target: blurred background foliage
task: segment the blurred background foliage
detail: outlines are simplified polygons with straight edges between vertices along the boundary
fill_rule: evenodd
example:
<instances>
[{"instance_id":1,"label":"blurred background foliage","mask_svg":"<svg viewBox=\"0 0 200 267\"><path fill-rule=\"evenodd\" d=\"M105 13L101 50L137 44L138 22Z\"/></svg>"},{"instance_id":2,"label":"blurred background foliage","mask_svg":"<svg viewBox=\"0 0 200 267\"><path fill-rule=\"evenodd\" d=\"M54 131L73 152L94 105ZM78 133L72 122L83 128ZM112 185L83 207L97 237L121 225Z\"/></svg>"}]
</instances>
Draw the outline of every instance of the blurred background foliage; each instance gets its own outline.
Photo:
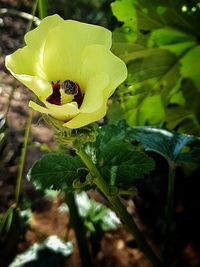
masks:
<instances>
[{"instance_id":1,"label":"blurred background foliage","mask_svg":"<svg viewBox=\"0 0 200 267\"><path fill-rule=\"evenodd\" d=\"M122 24L122 26L115 29L114 34L114 38L113 51L127 63L128 69L128 77L125 84L121 85L114 97L108 116L110 122L115 122L124 117L131 126L140 125L155 125L166 126L167 128L198 135L200 130L200 111L199 107L200 99L200 34L199 30L200 24L200 6L199 1L187 0L172 1L168 0L155 0L151 1L145 0L118 0L111 4L113 13Z\"/></svg>"}]
</instances>

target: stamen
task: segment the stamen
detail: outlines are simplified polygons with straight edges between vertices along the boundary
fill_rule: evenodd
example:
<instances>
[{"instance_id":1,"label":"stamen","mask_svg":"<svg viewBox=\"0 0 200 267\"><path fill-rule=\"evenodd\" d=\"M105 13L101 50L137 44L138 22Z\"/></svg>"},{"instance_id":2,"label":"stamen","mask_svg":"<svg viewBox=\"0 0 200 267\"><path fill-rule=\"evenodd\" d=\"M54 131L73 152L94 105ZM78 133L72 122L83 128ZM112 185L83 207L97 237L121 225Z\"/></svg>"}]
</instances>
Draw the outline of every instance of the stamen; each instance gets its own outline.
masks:
<instances>
[{"instance_id":1,"label":"stamen","mask_svg":"<svg viewBox=\"0 0 200 267\"><path fill-rule=\"evenodd\" d=\"M62 88L64 92L68 95L74 96L73 101L77 102L78 106L79 109L82 104L83 100L83 95L79 86L78 83L76 83L70 80L65 80L61 85L60 80L58 80L55 84L53 81L51 82L53 90L52 94L46 99L49 103L57 105L61 105L62 103L61 94L60 89Z\"/></svg>"},{"instance_id":2,"label":"stamen","mask_svg":"<svg viewBox=\"0 0 200 267\"><path fill-rule=\"evenodd\" d=\"M78 84L70 80L65 80L62 84L61 86L65 93L71 95L76 95L78 94L79 86Z\"/></svg>"},{"instance_id":3,"label":"stamen","mask_svg":"<svg viewBox=\"0 0 200 267\"><path fill-rule=\"evenodd\" d=\"M78 108L80 107L83 101L83 95L81 91L80 86L78 85L79 84L70 80L65 80L62 84L61 86L65 93L69 95L74 95L74 101L77 102L78 106Z\"/></svg>"}]
</instances>

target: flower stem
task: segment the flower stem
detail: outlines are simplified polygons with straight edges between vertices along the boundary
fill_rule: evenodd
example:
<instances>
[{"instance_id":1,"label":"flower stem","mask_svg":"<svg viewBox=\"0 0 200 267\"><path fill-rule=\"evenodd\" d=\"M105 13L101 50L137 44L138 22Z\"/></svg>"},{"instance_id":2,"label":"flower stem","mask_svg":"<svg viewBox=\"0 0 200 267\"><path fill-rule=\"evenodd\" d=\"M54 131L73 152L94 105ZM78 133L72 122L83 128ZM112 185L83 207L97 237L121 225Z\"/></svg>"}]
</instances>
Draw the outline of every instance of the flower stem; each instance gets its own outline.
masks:
<instances>
[{"instance_id":1,"label":"flower stem","mask_svg":"<svg viewBox=\"0 0 200 267\"><path fill-rule=\"evenodd\" d=\"M75 231L77 241L79 249L79 251L83 267L91 267L93 266L91 258L87 241L86 237L85 228L79 215L77 207L74 196L74 193L70 192L66 192L65 196L69 209L70 213L70 217L73 227Z\"/></svg>"},{"instance_id":2,"label":"flower stem","mask_svg":"<svg viewBox=\"0 0 200 267\"><path fill-rule=\"evenodd\" d=\"M166 213L165 228L164 237L165 235L164 242L164 250L163 255L165 266L170 266L168 265L169 263L169 246L171 235L171 226L173 217L174 199L174 195L175 169L176 167L174 163L173 162L169 162L169 166L168 183L168 192L167 196Z\"/></svg>"},{"instance_id":3,"label":"flower stem","mask_svg":"<svg viewBox=\"0 0 200 267\"><path fill-rule=\"evenodd\" d=\"M39 18L42 19L46 17L47 15L47 0L38 0L38 4Z\"/></svg>"},{"instance_id":4,"label":"flower stem","mask_svg":"<svg viewBox=\"0 0 200 267\"><path fill-rule=\"evenodd\" d=\"M94 182L100 190L105 196L108 200L114 209L115 211L121 219L121 220L129 231L134 237L139 247L143 252L152 264L154 267L158 267L162 266L160 259L157 256L147 242L142 233L137 226L132 217L127 211L123 204L121 202L118 196L112 196L109 191L109 187L99 172L97 168L91 159L85 152L83 149L77 149L75 148L77 154L82 160L88 168L89 169L92 176L95 177Z\"/></svg>"},{"instance_id":5,"label":"flower stem","mask_svg":"<svg viewBox=\"0 0 200 267\"><path fill-rule=\"evenodd\" d=\"M25 160L26 156L27 148L30 132L32 121L34 111L32 110L30 110L29 116L27 122L25 130L24 141L23 140L23 145L20 156L18 171L17 180L16 186L15 197L16 204L18 204L20 193L21 186L23 174Z\"/></svg>"}]
</instances>

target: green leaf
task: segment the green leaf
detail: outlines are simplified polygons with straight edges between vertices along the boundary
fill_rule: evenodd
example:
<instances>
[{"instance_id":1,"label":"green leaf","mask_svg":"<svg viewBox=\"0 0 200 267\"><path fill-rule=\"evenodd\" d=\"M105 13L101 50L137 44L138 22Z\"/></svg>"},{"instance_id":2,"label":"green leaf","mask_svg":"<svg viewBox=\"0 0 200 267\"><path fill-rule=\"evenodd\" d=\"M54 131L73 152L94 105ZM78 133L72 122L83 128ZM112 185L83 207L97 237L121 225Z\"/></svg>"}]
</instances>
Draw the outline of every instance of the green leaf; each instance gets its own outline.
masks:
<instances>
[{"instance_id":1,"label":"green leaf","mask_svg":"<svg viewBox=\"0 0 200 267\"><path fill-rule=\"evenodd\" d=\"M198 45L188 52L181 60L181 66L180 71L183 78L190 78L194 83L199 90L200 92L200 63L198 59L200 58L200 46Z\"/></svg>"},{"instance_id":2,"label":"green leaf","mask_svg":"<svg viewBox=\"0 0 200 267\"><path fill-rule=\"evenodd\" d=\"M101 171L104 178L111 187L117 187L121 189L128 189L136 184L137 180L143 178L147 174L154 169L154 161L145 154L141 152L134 150L132 145L124 142L115 141L109 143L105 149L100 153L99 158L99 166Z\"/></svg>"},{"instance_id":3,"label":"green leaf","mask_svg":"<svg viewBox=\"0 0 200 267\"><path fill-rule=\"evenodd\" d=\"M109 124L99 128L99 131L95 142L89 142L85 145L85 149L88 154L90 155L94 162L97 162L97 158L99 157L100 150L101 151L106 148L109 143L113 141L119 141L124 140L124 142L126 141L127 137L127 127L128 127L125 121L120 121L117 125L113 125Z\"/></svg>"},{"instance_id":4,"label":"green leaf","mask_svg":"<svg viewBox=\"0 0 200 267\"><path fill-rule=\"evenodd\" d=\"M181 55L187 50L191 48L196 45L196 38L193 36L177 30L176 29L164 28L159 28L161 29L154 30L151 34L148 40L148 47L154 48L156 47L164 49L166 49L169 51L174 53L179 56Z\"/></svg>"},{"instance_id":5,"label":"green leaf","mask_svg":"<svg viewBox=\"0 0 200 267\"><path fill-rule=\"evenodd\" d=\"M136 33L137 29L137 20L136 11L134 7L133 0L118 0L111 4L113 15L119 20L117 21L123 22L123 26L121 28L116 30L118 31L122 32L125 37L126 35L127 40L132 41L133 41L136 39L137 35ZM115 32L114 34L116 34L116 31Z\"/></svg>"},{"instance_id":6,"label":"green leaf","mask_svg":"<svg viewBox=\"0 0 200 267\"><path fill-rule=\"evenodd\" d=\"M45 190L49 188L56 190L72 189L72 184L74 180L79 178L78 169L86 167L84 165L78 157L73 157L69 155L63 154L46 154L41 159L36 162L29 172L28 177L35 185L39 189Z\"/></svg>"},{"instance_id":7,"label":"green leaf","mask_svg":"<svg viewBox=\"0 0 200 267\"><path fill-rule=\"evenodd\" d=\"M182 162L189 163L193 163L195 164L200 163L200 139L193 136L182 134L173 133L166 130L157 128L149 127L136 127L128 130L131 137L139 142L143 145L145 149L149 151L153 151L160 154L164 157L169 161L177 162L178 163ZM197 146L198 143L198 148Z\"/></svg>"},{"instance_id":8,"label":"green leaf","mask_svg":"<svg viewBox=\"0 0 200 267\"><path fill-rule=\"evenodd\" d=\"M195 139L197 140L193 139L195 140L190 143L189 149L187 148L188 151L184 152L180 154L179 159L180 162L196 164L198 166L200 166L200 139Z\"/></svg>"},{"instance_id":9,"label":"green leaf","mask_svg":"<svg viewBox=\"0 0 200 267\"><path fill-rule=\"evenodd\" d=\"M90 155L103 177L110 186L111 193L116 193L122 190L127 193L136 192L133 190L129 190L134 186L138 179L142 178L147 174L154 169L154 161L150 158L144 153L137 151L131 143L131 139L128 133L128 126L125 121L121 121L116 125L106 125L99 128L99 132L96 141L92 143L87 143L85 146L86 153Z\"/></svg>"},{"instance_id":10,"label":"green leaf","mask_svg":"<svg viewBox=\"0 0 200 267\"><path fill-rule=\"evenodd\" d=\"M179 30L194 34L199 36L199 27L200 23L198 19L200 11L198 7L194 13L191 8L196 7L196 2L193 0L190 1L184 0L175 1L171 0L155 0L151 1L145 0L138 0L134 1L134 2L138 17L138 22L140 29L147 30L153 30L166 27L166 25ZM183 6L187 6L187 12L182 11Z\"/></svg>"},{"instance_id":11,"label":"green leaf","mask_svg":"<svg viewBox=\"0 0 200 267\"><path fill-rule=\"evenodd\" d=\"M118 20L118 21L126 23L135 24L136 24L136 20L135 22L134 20L136 16L135 10L133 2L133 0L118 0L111 4L112 11L114 15Z\"/></svg>"},{"instance_id":12,"label":"green leaf","mask_svg":"<svg viewBox=\"0 0 200 267\"><path fill-rule=\"evenodd\" d=\"M175 99L173 96L170 100L171 104L168 108L166 112L166 121L169 128L172 129L176 127L180 129L182 132L186 132L186 133L195 135L199 135L200 129L200 111L199 107L200 99L200 93L199 91L192 81L193 80L187 79L183 79L181 83L179 91L174 96L179 95L180 99Z\"/></svg>"},{"instance_id":13,"label":"green leaf","mask_svg":"<svg viewBox=\"0 0 200 267\"><path fill-rule=\"evenodd\" d=\"M152 49L148 49L137 51L131 54L127 54L128 68L129 74L126 83L128 88L120 88L116 93L116 97L120 100L122 111L117 119L125 118L131 126L149 124L159 124L165 116L165 108L168 104L171 98L169 93L179 80L179 66L176 59L176 56L169 51L156 48ZM111 106L110 112L114 113Z\"/></svg>"},{"instance_id":14,"label":"green leaf","mask_svg":"<svg viewBox=\"0 0 200 267\"><path fill-rule=\"evenodd\" d=\"M193 84L190 90L194 91L193 87L200 91L200 72L199 61L195 59L200 57L199 39L200 37L200 9L196 2L183 0L178 1L166 0L155 0L151 1L143 0L130 1L134 10L133 14L137 17L137 39L134 39L134 43L127 42L127 38L113 39L118 42L113 44L113 49L117 55L123 59L128 65L128 78L125 83L125 86L121 86L116 93L109 112L108 117L113 116L118 108L121 114L110 119L115 122L123 118L126 119L131 126L138 125L151 125L167 123L167 127L172 129L180 127L188 130L188 120L192 124L193 134L200 132L200 113L196 110L188 111L187 97L182 86L184 79L190 79ZM115 4L125 10L125 1L117 1ZM121 16L117 12L119 19L125 21L125 16ZM177 108L181 112L171 112Z\"/></svg>"}]
</instances>

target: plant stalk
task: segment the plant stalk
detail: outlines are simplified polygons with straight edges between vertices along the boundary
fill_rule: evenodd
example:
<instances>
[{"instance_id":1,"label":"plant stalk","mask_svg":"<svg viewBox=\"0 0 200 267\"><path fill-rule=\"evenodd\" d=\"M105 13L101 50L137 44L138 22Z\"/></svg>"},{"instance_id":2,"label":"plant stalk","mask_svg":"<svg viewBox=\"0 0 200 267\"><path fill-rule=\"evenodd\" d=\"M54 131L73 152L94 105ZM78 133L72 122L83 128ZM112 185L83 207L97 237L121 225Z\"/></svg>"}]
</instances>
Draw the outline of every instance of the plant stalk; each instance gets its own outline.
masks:
<instances>
[{"instance_id":1,"label":"plant stalk","mask_svg":"<svg viewBox=\"0 0 200 267\"><path fill-rule=\"evenodd\" d=\"M115 211L121 219L122 223L125 225L128 230L134 237L139 247L143 252L152 264L155 267L161 267L162 265L161 261L153 251L149 244L147 242L143 234L139 229L134 221L132 217L127 211L123 204L121 202L118 196L114 196L110 195L109 188L109 187L99 172L96 166L91 159L85 152L83 149L77 149L75 148L77 154L82 160L88 168L89 169L91 174L94 178L94 182L100 190L105 196L108 200L114 209Z\"/></svg>"},{"instance_id":2,"label":"plant stalk","mask_svg":"<svg viewBox=\"0 0 200 267\"><path fill-rule=\"evenodd\" d=\"M78 212L78 211L74 195L74 193L70 192L66 192L65 197L67 203L69 208L70 214L70 219L73 227L75 231L77 241L79 249L80 256L82 264L83 267L91 267L93 266L92 262L88 245L88 242L86 238L86 233L85 228Z\"/></svg>"},{"instance_id":3,"label":"plant stalk","mask_svg":"<svg viewBox=\"0 0 200 267\"><path fill-rule=\"evenodd\" d=\"M24 167L27 150L28 143L30 132L32 121L34 111L32 110L30 110L29 116L27 122L25 130L24 141L23 140L23 145L20 156L18 171L17 180L15 195L15 199L17 205L18 204L20 193L21 186L23 174Z\"/></svg>"},{"instance_id":4,"label":"plant stalk","mask_svg":"<svg viewBox=\"0 0 200 267\"><path fill-rule=\"evenodd\" d=\"M174 162L169 162L169 166L168 183L168 187L167 200L165 213L166 215L165 223L164 242L164 248L163 255L165 266L169 266L168 263L169 265L170 251L170 247L171 231L171 227L173 218L174 200L174 193L175 175L175 170L176 166L175 166Z\"/></svg>"},{"instance_id":5,"label":"plant stalk","mask_svg":"<svg viewBox=\"0 0 200 267\"><path fill-rule=\"evenodd\" d=\"M39 18L42 19L46 17L47 15L47 0L38 0L38 4Z\"/></svg>"}]
</instances>

